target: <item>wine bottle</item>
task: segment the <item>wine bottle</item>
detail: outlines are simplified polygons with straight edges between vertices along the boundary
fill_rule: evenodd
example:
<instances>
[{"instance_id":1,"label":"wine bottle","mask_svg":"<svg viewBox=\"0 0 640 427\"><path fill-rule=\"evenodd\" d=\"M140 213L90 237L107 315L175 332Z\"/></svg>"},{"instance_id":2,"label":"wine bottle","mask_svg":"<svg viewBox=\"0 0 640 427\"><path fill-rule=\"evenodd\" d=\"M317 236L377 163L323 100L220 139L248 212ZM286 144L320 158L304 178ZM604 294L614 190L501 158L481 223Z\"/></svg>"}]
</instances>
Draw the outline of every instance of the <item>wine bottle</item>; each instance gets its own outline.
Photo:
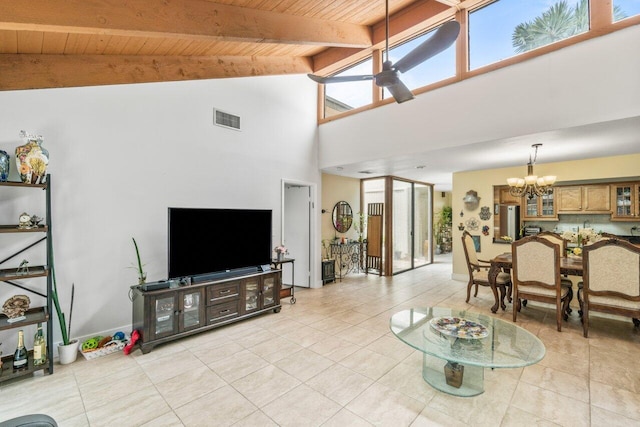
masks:
<instances>
[{"instance_id":1,"label":"wine bottle","mask_svg":"<svg viewBox=\"0 0 640 427\"><path fill-rule=\"evenodd\" d=\"M27 369L28 365L28 354L26 349L24 345L24 334L22 330L18 330L18 342L17 347L14 354L13 361L13 370L15 371Z\"/></svg>"},{"instance_id":2,"label":"wine bottle","mask_svg":"<svg viewBox=\"0 0 640 427\"><path fill-rule=\"evenodd\" d=\"M41 323L38 323L37 331L34 338L33 361L34 366L44 365L47 361L46 344Z\"/></svg>"}]
</instances>

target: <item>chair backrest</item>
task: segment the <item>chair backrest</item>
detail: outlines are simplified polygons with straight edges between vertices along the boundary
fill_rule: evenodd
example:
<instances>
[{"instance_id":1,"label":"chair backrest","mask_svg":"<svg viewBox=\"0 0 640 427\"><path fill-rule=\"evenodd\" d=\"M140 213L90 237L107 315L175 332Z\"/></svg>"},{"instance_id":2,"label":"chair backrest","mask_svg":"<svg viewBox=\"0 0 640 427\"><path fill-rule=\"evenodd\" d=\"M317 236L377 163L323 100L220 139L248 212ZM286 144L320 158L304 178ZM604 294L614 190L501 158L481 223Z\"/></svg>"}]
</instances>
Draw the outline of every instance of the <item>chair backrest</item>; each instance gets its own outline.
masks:
<instances>
[{"instance_id":1,"label":"chair backrest","mask_svg":"<svg viewBox=\"0 0 640 427\"><path fill-rule=\"evenodd\" d=\"M546 231L537 234L537 236L544 238L560 246L561 256L567 256L567 241L559 234L552 232Z\"/></svg>"},{"instance_id":2,"label":"chair backrest","mask_svg":"<svg viewBox=\"0 0 640 427\"><path fill-rule=\"evenodd\" d=\"M560 245L553 243L549 239L535 235L523 238L512 243L513 271L513 276L514 282L517 282L517 286L535 285L549 288L554 287L559 289L560 285Z\"/></svg>"},{"instance_id":3,"label":"chair backrest","mask_svg":"<svg viewBox=\"0 0 640 427\"><path fill-rule=\"evenodd\" d=\"M464 231L462 237L462 241L466 259L470 272L474 269L473 265L479 265L479 263L472 235L466 231Z\"/></svg>"},{"instance_id":4,"label":"chair backrest","mask_svg":"<svg viewBox=\"0 0 640 427\"><path fill-rule=\"evenodd\" d=\"M640 247L620 239L611 238L597 242L584 248L583 257L583 287L585 293L592 293L607 292L608 297L617 296L625 299L634 297L640 298ZM640 299L636 302L640 305Z\"/></svg>"}]
</instances>

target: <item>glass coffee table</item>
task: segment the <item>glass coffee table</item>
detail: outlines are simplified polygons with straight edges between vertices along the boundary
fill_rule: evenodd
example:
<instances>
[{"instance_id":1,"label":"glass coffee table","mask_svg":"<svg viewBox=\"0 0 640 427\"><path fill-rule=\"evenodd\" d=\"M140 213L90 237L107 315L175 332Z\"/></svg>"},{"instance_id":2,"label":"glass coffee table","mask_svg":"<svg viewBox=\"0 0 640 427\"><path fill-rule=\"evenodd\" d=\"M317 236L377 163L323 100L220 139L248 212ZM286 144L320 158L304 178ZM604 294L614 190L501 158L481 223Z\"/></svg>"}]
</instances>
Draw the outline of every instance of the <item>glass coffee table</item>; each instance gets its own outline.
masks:
<instances>
[{"instance_id":1,"label":"glass coffee table","mask_svg":"<svg viewBox=\"0 0 640 427\"><path fill-rule=\"evenodd\" d=\"M467 397L478 395L484 392L484 369L524 367L539 362L544 356L546 351L543 343L534 335L513 323L486 315L462 310L434 307L409 309L394 314L390 321L390 328L394 335L405 343L423 353L423 377L426 382L437 389L450 394Z\"/></svg>"}]
</instances>

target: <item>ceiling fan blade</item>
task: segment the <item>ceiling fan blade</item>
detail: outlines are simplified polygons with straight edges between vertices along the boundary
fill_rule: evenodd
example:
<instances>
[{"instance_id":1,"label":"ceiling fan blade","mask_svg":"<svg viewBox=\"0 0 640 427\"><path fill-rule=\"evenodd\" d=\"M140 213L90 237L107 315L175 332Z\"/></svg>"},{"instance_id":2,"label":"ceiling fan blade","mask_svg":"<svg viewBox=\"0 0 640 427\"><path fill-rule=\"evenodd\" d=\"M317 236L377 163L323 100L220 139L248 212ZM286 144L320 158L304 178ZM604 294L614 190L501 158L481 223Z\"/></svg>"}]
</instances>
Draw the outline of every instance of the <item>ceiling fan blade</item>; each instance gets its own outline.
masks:
<instances>
[{"instance_id":1,"label":"ceiling fan blade","mask_svg":"<svg viewBox=\"0 0 640 427\"><path fill-rule=\"evenodd\" d=\"M394 98L397 103L402 103L410 100L414 98L413 93L409 90L407 86L398 79L397 82L393 84L386 87Z\"/></svg>"},{"instance_id":2,"label":"ceiling fan blade","mask_svg":"<svg viewBox=\"0 0 640 427\"><path fill-rule=\"evenodd\" d=\"M460 24L456 21L449 21L441 26L430 38L423 42L397 62L393 67L403 73L411 69L432 57L445 50L454 43L457 38L460 31Z\"/></svg>"},{"instance_id":3,"label":"ceiling fan blade","mask_svg":"<svg viewBox=\"0 0 640 427\"><path fill-rule=\"evenodd\" d=\"M307 74L308 77L314 81L321 84L334 83L348 82L361 81L372 80L374 75L365 75L343 76L334 76L324 77L311 74Z\"/></svg>"}]
</instances>

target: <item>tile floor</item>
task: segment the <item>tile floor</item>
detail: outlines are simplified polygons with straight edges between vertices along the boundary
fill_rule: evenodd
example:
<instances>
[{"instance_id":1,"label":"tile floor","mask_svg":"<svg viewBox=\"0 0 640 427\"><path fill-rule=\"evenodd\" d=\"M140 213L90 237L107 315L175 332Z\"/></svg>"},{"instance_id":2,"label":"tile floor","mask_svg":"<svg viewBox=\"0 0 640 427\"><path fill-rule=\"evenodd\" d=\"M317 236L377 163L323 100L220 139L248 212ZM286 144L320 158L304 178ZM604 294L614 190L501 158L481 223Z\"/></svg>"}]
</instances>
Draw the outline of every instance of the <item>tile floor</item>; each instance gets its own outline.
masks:
<instances>
[{"instance_id":1,"label":"tile floor","mask_svg":"<svg viewBox=\"0 0 640 427\"><path fill-rule=\"evenodd\" d=\"M49 413L63 426L366 426L371 425L394 426L625 426L640 425L640 332L634 330L630 320L594 318L589 339L583 338L576 310L561 332L556 331L552 309L531 302L518 317L518 324L539 336L546 346L547 355L539 364L524 368L486 371L485 380L486 393L474 398L458 398L434 390L421 379L422 355L393 337L388 328L389 317L396 311L417 306L443 306L465 308L489 314L493 302L489 289L481 288L478 297L465 304L465 284L451 280L451 264L443 262L389 278L356 275L316 290L296 289L297 304L291 305L286 298L280 311L164 345L143 356L139 350L128 356L118 353L91 361L82 359L68 366L56 365L55 374L0 385L0 420L31 412ZM496 315L511 320L511 305Z\"/></svg>"}]
</instances>

